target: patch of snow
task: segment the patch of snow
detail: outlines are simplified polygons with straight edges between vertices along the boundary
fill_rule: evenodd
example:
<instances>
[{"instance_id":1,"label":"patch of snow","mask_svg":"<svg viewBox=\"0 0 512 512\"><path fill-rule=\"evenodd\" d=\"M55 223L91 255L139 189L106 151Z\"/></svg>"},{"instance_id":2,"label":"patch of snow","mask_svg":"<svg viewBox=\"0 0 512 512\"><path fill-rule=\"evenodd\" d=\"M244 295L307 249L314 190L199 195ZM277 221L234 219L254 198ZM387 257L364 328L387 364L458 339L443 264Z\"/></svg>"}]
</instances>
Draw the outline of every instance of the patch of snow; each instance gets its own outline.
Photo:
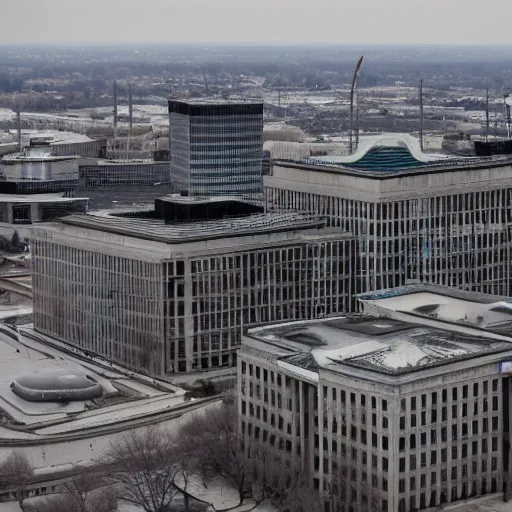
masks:
<instances>
[{"instance_id":1,"label":"patch of snow","mask_svg":"<svg viewBox=\"0 0 512 512\"><path fill-rule=\"evenodd\" d=\"M380 361L381 365L391 369L395 369L404 368L410 366L416 366L420 365L422 361L427 359L425 352L419 347L413 344L405 342L401 342L391 346L389 349L382 352Z\"/></svg>"},{"instance_id":2,"label":"patch of snow","mask_svg":"<svg viewBox=\"0 0 512 512\"><path fill-rule=\"evenodd\" d=\"M315 349L311 351L316 361L320 366L324 366L328 364L332 364L333 361L341 361L352 358L367 355L382 349L383 345L377 341L372 340L359 343L356 343L349 346L337 349L329 350Z\"/></svg>"},{"instance_id":3,"label":"patch of snow","mask_svg":"<svg viewBox=\"0 0 512 512\"><path fill-rule=\"evenodd\" d=\"M22 510L17 502L1 502L0 505L0 512L22 512Z\"/></svg>"}]
</instances>

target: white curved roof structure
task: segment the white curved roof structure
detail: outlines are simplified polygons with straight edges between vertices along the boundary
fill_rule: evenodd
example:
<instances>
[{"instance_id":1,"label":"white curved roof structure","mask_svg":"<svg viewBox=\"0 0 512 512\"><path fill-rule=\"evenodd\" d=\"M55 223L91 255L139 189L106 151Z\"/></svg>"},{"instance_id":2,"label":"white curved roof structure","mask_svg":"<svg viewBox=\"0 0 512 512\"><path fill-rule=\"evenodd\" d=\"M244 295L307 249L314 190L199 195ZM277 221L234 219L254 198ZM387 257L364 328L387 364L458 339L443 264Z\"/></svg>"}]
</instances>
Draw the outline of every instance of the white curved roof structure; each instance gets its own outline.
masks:
<instances>
[{"instance_id":1,"label":"white curved roof structure","mask_svg":"<svg viewBox=\"0 0 512 512\"><path fill-rule=\"evenodd\" d=\"M353 154L342 156L325 156L308 158L308 162L330 165L337 165L376 171L397 170L418 167L428 164L460 158L437 153L424 153L421 149L418 139L410 135L402 135L397 136L388 135L364 138L360 143L358 148Z\"/></svg>"}]
</instances>

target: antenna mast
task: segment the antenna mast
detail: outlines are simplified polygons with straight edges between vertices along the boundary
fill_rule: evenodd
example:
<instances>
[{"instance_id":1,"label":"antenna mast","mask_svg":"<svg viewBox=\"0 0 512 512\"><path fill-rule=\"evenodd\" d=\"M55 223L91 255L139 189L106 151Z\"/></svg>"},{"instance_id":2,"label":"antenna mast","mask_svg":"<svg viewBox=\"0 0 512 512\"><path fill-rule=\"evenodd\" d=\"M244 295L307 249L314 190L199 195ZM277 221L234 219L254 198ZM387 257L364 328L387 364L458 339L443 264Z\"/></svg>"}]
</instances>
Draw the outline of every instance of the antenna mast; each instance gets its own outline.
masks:
<instances>
[{"instance_id":1,"label":"antenna mast","mask_svg":"<svg viewBox=\"0 0 512 512\"><path fill-rule=\"evenodd\" d=\"M420 79L419 97L420 107L420 131L419 135L420 143L420 148L422 152L424 150L423 137L424 117L423 96L423 79L424 78Z\"/></svg>"},{"instance_id":2,"label":"antenna mast","mask_svg":"<svg viewBox=\"0 0 512 512\"><path fill-rule=\"evenodd\" d=\"M351 155L353 152L353 146L354 124L354 95L357 84L357 80L364 56L361 56L356 66L353 78L350 95L350 124L349 145L349 149Z\"/></svg>"}]
</instances>

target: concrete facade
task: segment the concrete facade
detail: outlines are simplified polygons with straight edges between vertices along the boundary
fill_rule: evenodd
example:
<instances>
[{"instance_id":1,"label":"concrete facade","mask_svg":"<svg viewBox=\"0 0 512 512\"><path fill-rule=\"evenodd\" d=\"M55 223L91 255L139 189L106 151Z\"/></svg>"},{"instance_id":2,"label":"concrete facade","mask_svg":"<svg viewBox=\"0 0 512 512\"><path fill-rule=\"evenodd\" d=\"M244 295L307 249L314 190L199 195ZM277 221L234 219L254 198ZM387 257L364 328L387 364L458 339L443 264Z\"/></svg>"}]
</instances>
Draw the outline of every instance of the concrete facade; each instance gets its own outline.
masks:
<instances>
[{"instance_id":1,"label":"concrete facade","mask_svg":"<svg viewBox=\"0 0 512 512\"><path fill-rule=\"evenodd\" d=\"M31 238L35 330L122 364L164 376L173 373L213 369L234 366L243 330L257 324L282 320L316 318L339 310L350 311L354 306L352 283L352 259L355 241L351 236L322 229L324 221L313 216L281 215L255 215L241 219L203 223L181 223L175 226L131 217L110 217L103 212L67 218L64 222L34 229Z\"/></svg>"},{"instance_id":2,"label":"concrete facade","mask_svg":"<svg viewBox=\"0 0 512 512\"><path fill-rule=\"evenodd\" d=\"M330 225L340 227L358 237L357 289L361 291L401 286L409 279L421 279L427 282L502 295L512 295L510 237L512 222L512 166L509 160L469 159L465 161L442 162L412 169L393 172L375 172L351 169L337 165L274 161L271 175L264 178L267 211L306 211L327 216Z\"/></svg>"},{"instance_id":3,"label":"concrete facade","mask_svg":"<svg viewBox=\"0 0 512 512\"><path fill-rule=\"evenodd\" d=\"M312 488L319 492L326 511L364 511L411 512L441 505L474 496L502 491L507 476L508 416L509 376L501 373L499 364L512 358L511 338L471 328L401 315L399 322L412 322L398 327L397 336L386 349L370 348L362 332L355 332L352 325L335 325L337 342L322 355L318 335L328 337L333 325L348 319L333 319L308 322L296 322L252 329L244 337L238 359L238 392L239 426L246 448L253 443L262 443L281 455L294 468L309 475ZM465 355L457 349L451 355L449 346L442 352L434 351L428 341L422 345L420 339L439 336L442 329L453 342L460 335L464 346L469 342L473 349ZM387 317L349 317L348 323L370 321L372 329L386 329L394 316L390 311ZM404 362L394 362L400 366L389 371L381 361L390 354L388 350L397 350ZM406 360L421 345L428 357L411 366ZM409 331L413 342L408 355L402 352L403 335ZM319 333L314 335L313 349L307 346L312 332ZM370 340L379 338L370 330Z\"/></svg>"}]
</instances>

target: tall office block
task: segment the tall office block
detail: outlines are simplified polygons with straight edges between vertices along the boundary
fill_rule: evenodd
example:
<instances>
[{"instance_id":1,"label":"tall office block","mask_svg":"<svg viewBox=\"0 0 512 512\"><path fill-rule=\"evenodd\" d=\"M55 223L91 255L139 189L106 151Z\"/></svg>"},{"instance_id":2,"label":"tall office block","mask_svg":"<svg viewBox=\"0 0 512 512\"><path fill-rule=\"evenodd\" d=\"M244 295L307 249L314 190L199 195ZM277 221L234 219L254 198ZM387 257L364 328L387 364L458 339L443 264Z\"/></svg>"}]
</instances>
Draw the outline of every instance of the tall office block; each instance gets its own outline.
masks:
<instances>
[{"instance_id":1,"label":"tall office block","mask_svg":"<svg viewBox=\"0 0 512 512\"><path fill-rule=\"evenodd\" d=\"M358 238L357 283L356 290L362 291L401 286L412 280L457 287L462 289L509 296L512 292L512 275L510 239L512 226L512 162L510 157L480 158L453 158L421 152L410 136L400 140L388 137L363 143L354 155L311 158L301 162L273 161L271 175L264 178L267 211L277 212L291 210L325 216L331 225L352 233Z\"/></svg>"},{"instance_id":2,"label":"tall office block","mask_svg":"<svg viewBox=\"0 0 512 512\"><path fill-rule=\"evenodd\" d=\"M198 196L234 195L239 196L254 195L262 192L263 107L263 103L247 101L225 102L185 101L169 100L171 163L171 179L181 191L188 191L189 195Z\"/></svg>"}]
</instances>

